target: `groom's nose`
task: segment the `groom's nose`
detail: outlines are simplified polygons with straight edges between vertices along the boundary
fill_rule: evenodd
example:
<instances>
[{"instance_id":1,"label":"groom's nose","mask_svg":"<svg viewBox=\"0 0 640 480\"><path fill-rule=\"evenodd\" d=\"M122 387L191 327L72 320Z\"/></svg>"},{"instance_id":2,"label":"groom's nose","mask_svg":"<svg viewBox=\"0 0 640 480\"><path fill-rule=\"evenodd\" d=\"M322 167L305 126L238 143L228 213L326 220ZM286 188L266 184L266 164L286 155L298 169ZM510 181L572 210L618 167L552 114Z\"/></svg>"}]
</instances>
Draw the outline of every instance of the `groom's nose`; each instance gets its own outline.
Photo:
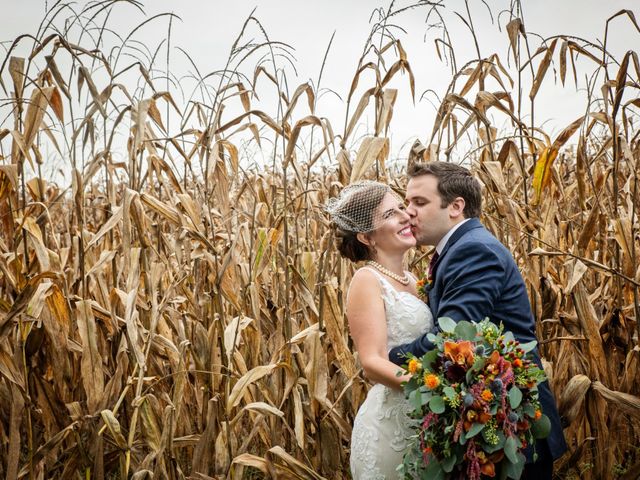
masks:
<instances>
[{"instance_id":1,"label":"groom's nose","mask_svg":"<svg viewBox=\"0 0 640 480\"><path fill-rule=\"evenodd\" d=\"M409 203L406 208L405 211L409 216L410 217L412 218L416 216L416 212L415 209L411 203Z\"/></svg>"}]
</instances>

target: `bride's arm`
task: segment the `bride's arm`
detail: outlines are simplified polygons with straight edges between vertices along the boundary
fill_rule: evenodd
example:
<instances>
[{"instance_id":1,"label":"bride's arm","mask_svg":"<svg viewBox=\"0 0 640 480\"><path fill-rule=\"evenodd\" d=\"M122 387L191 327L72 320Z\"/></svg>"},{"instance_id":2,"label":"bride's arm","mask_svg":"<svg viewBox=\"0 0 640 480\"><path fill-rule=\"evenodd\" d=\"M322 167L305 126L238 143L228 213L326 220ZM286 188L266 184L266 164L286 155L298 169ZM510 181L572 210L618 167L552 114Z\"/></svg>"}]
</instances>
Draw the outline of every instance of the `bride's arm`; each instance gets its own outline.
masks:
<instances>
[{"instance_id":1,"label":"bride's arm","mask_svg":"<svg viewBox=\"0 0 640 480\"><path fill-rule=\"evenodd\" d=\"M409 376L405 375L398 377L396 373L403 370L396 365L389 361L387 350L387 325L384 306L380 284L374 274L365 270L361 270L356 273L350 285L346 309L351 335L354 341L362 367L367 378L376 383L381 383L391 388L400 389L401 382L408 380Z\"/></svg>"}]
</instances>

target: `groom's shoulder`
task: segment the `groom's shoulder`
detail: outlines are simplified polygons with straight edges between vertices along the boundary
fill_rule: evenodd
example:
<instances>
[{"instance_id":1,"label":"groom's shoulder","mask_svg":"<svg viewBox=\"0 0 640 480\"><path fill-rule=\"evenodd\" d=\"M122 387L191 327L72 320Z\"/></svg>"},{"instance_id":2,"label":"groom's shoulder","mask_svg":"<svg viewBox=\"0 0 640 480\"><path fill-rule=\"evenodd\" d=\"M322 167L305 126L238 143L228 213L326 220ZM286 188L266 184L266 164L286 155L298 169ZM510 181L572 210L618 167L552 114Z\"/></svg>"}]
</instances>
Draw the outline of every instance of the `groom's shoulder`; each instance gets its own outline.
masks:
<instances>
[{"instance_id":1,"label":"groom's shoulder","mask_svg":"<svg viewBox=\"0 0 640 480\"><path fill-rule=\"evenodd\" d=\"M479 220L475 219L475 221L469 223L469 227L460 239L464 242L473 243L500 243L496 237L490 232L486 228Z\"/></svg>"},{"instance_id":2,"label":"groom's shoulder","mask_svg":"<svg viewBox=\"0 0 640 480\"><path fill-rule=\"evenodd\" d=\"M501 255L508 254L510 255L509 251L503 243L499 240L481 224L478 222L478 226L469 230L460 238L459 247L468 249L476 247L482 249L488 249L500 254Z\"/></svg>"}]
</instances>

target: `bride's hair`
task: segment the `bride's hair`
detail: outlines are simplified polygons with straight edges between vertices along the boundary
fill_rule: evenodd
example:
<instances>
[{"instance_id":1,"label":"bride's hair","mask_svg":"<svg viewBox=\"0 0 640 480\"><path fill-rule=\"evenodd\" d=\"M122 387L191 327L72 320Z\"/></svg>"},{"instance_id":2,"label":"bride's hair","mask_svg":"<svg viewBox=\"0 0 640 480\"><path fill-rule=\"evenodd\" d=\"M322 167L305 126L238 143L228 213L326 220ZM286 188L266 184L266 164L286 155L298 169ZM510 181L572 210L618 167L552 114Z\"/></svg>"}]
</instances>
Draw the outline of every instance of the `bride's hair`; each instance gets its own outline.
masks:
<instances>
[{"instance_id":1,"label":"bride's hair","mask_svg":"<svg viewBox=\"0 0 640 480\"><path fill-rule=\"evenodd\" d=\"M370 247L361 242L357 237L357 233L347 231L336 227L336 236L337 248L341 256L350 260L353 262L357 262L365 260L371 260L373 257Z\"/></svg>"},{"instance_id":2,"label":"bride's hair","mask_svg":"<svg viewBox=\"0 0 640 480\"><path fill-rule=\"evenodd\" d=\"M373 231L377 218L376 212L386 194L393 191L389 186L378 182L368 181L363 181L348 186L343 189L338 197L330 199L325 208L330 215L335 230L338 250L341 256L355 262L372 259L372 249L357 238L357 233L368 233Z\"/></svg>"}]
</instances>

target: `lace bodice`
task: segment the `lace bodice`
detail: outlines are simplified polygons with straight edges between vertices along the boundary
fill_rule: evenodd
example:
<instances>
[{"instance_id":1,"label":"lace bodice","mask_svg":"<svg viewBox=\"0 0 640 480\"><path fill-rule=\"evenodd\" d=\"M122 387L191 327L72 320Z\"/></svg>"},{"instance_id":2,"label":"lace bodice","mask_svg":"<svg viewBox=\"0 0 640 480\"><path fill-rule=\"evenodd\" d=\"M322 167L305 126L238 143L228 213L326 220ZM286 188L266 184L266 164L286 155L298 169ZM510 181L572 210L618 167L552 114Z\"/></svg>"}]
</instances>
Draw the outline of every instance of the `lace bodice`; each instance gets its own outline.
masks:
<instances>
[{"instance_id":1,"label":"lace bodice","mask_svg":"<svg viewBox=\"0 0 640 480\"><path fill-rule=\"evenodd\" d=\"M376 384L370 389L365 401L359 410L353 427L351 449L351 470L354 479L381 480L400 478L395 469L402 461L403 453L406 447L406 439L411 433L409 413L411 409L402 392L391 389L381 384ZM411 342L431 329L433 325L433 317L426 304L410 293L396 290L384 276L372 268L362 267L374 273L380 282L387 323L387 349Z\"/></svg>"},{"instance_id":2,"label":"lace bodice","mask_svg":"<svg viewBox=\"0 0 640 480\"><path fill-rule=\"evenodd\" d=\"M374 269L363 267L375 273L379 280L382 290L382 298L384 302L387 322L387 345L388 349L411 342L433 326L433 319L430 311L424 302L409 292L405 292L396 290L387 279Z\"/></svg>"}]
</instances>

